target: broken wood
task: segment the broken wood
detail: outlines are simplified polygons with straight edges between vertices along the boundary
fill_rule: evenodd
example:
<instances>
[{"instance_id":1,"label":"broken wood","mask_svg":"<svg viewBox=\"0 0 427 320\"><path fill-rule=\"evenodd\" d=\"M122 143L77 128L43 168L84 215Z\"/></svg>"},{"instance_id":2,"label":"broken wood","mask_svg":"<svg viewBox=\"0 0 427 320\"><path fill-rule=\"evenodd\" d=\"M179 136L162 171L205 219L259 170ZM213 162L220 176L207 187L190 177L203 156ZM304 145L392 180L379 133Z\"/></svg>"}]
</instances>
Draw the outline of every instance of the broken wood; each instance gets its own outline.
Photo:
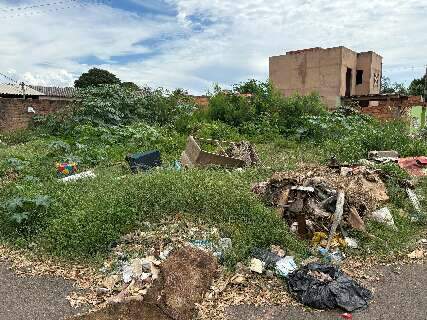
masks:
<instances>
[{"instance_id":1,"label":"broken wood","mask_svg":"<svg viewBox=\"0 0 427 320\"><path fill-rule=\"evenodd\" d=\"M345 197L345 193L342 190L338 191L336 207L335 213L333 217L333 223L330 231L326 248L328 250L335 235L337 227L341 223L343 215Z\"/></svg>"},{"instance_id":2,"label":"broken wood","mask_svg":"<svg viewBox=\"0 0 427 320\"><path fill-rule=\"evenodd\" d=\"M357 211L356 208L352 207L351 206L349 213L348 222L353 229L360 231L365 231L365 224L364 222Z\"/></svg>"}]
</instances>

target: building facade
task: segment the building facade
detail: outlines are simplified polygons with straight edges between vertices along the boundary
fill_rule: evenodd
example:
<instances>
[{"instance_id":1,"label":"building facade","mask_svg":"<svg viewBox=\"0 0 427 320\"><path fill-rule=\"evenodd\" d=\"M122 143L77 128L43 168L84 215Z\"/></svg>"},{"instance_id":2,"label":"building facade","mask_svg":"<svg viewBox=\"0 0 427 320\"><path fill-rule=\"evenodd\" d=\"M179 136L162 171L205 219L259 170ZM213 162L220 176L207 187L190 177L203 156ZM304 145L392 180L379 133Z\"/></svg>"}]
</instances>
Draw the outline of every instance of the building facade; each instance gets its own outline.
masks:
<instances>
[{"instance_id":1,"label":"building facade","mask_svg":"<svg viewBox=\"0 0 427 320\"><path fill-rule=\"evenodd\" d=\"M329 108L333 109L341 104L341 97L347 97L355 95L368 95L380 93L382 69L382 57L372 51L359 53L353 51L347 48L341 46L327 49L319 48L314 48L288 52L284 55L270 57L269 62L269 73L270 79L275 87L286 96L297 93L303 95L309 94L313 92L318 92Z\"/></svg>"}]
</instances>

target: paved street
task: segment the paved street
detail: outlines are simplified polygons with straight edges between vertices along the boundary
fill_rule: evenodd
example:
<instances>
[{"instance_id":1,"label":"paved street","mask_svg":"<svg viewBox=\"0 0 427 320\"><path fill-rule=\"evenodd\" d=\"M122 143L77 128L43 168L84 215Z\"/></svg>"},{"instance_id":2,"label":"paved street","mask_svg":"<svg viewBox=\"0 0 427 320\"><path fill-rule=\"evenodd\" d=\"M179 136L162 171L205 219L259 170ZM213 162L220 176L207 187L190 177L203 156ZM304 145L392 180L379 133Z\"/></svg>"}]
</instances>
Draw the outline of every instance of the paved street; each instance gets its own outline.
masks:
<instances>
[{"instance_id":1,"label":"paved street","mask_svg":"<svg viewBox=\"0 0 427 320\"><path fill-rule=\"evenodd\" d=\"M4 262L0 262L0 320L59 320L77 313L70 305L66 298L69 293L73 291L72 283L61 278L43 277L19 277L9 270Z\"/></svg>"},{"instance_id":2,"label":"paved street","mask_svg":"<svg viewBox=\"0 0 427 320\"><path fill-rule=\"evenodd\" d=\"M376 267L370 272L375 275L382 274L381 280L370 285L374 288L374 300L368 310L358 313L353 314L353 320L399 320L403 319L420 320L427 320L427 264L422 265L404 265L399 271L395 266L387 267ZM259 308L251 306L241 306L228 310L229 320L241 320L239 319L251 320L331 320L340 319L341 311L315 312L306 312L301 308Z\"/></svg>"}]
</instances>

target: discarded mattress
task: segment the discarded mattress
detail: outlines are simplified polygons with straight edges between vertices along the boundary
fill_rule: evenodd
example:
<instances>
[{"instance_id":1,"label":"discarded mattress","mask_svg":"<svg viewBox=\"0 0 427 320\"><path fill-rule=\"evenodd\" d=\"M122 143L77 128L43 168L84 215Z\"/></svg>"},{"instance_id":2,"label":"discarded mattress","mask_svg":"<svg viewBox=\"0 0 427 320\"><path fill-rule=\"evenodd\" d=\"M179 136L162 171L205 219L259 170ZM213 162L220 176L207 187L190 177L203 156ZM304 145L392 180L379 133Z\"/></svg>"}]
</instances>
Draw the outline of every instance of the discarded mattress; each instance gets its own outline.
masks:
<instances>
[{"instance_id":1,"label":"discarded mattress","mask_svg":"<svg viewBox=\"0 0 427 320\"><path fill-rule=\"evenodd\" d=\"M289 274L288 283L289 290L295 297L298 301L305 305L318 309L330 309L341 308L349 312L363 310L368 307L368 303L372 298L371 292L367 289L361 286L348 276L341 271L338 267L331 265L312 263L301 268Z\"/></svg>"}]
</instances>

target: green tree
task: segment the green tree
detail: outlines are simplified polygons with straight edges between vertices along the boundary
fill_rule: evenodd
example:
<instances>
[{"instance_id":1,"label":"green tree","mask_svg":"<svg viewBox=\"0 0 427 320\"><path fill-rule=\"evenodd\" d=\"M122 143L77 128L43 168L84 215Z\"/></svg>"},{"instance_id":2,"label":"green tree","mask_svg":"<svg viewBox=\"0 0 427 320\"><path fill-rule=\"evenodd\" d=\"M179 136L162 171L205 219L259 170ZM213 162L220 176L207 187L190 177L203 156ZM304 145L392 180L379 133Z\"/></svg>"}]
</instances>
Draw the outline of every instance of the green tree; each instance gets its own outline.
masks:
<instances>
[{"instance_id":1,"label":"green tree","mask_svg":"<svg viewBox=\"0 0 427 320\"><path fill-rule=\"evenodd\" d=\"M133 82L122 82L122 87L135 91L137 91L141 90L139 86Z\"/></svg>"},{"instance_id":2,"label":"green tree","mask_svg":"<svg viewBox=\"0 0 427 320\"><path fill-rule=\"evenodd\" d=\"M95 68L91 68L88 72L84 73L76 80L74 84L76 88L85 88L93 86L97 86L106 84L113 85L117 84L121 84L120 80L117 76L110 72L106 70Z\"/></svg>"},{"instance_id":3,"label":"green tree","mask_svg":"<svg viewBox=\"0 0 427 320\"><path fill-rule=\"evenodd\" d=\"M381 88L380 92L384 94L401 94L405 95L408 94L408 90L405 86L404 84L396 82L392 83L389 77L382 77L381 84Z\"/></svg>"},{"instance_id":4,"label":"green tree","mask_svg":"<svg viewBox=\"0 0 427 320\"><path fill-rule=\"evenodd\" d=\"M418 96L422 96L424 95L425 81L425 77L427 76L425 76L419 79L414 79L411 83L408 90L410 95Z\"/></svg>"}]
</instances>

